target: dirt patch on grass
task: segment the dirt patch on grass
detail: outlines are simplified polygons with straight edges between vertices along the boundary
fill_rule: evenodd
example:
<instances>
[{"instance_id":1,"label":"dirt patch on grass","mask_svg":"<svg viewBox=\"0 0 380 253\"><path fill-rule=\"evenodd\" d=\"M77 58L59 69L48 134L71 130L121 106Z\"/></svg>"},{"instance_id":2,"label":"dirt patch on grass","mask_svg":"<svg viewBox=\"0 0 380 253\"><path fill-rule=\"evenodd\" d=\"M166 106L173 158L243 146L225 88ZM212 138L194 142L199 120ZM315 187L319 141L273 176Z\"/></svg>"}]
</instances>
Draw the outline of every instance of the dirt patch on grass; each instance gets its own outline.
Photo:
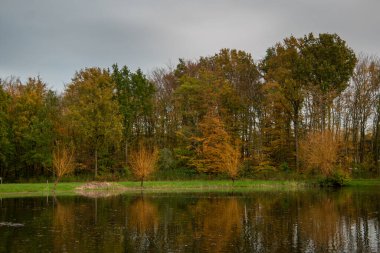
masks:
<instances>
[{"instance_id":1,"label":"dirt patch on grass","mask_svg":"<svg viewBox=\"0 0 380 253\"><path fill-rule=\"evenodd\" d=\"M82 185L76 188L76 190L102 190L113 189L119 187L123 187L114 183L108 182L89 182L87 183Z\"/></svg>"},{"instance_id":2,"label":"dirt patch on grass","mask_svg":"<svg viewBox=\"0 0 380 253\"><path fill-rule=\"evenodd\" d=\"M116 183L106 182L90 182L77 187L75 190L76 193L82 196L94 198L103 197L108 197L115 196L121 194L127 190L127 188L120 185Z\"/></svg>"}]
</instances>

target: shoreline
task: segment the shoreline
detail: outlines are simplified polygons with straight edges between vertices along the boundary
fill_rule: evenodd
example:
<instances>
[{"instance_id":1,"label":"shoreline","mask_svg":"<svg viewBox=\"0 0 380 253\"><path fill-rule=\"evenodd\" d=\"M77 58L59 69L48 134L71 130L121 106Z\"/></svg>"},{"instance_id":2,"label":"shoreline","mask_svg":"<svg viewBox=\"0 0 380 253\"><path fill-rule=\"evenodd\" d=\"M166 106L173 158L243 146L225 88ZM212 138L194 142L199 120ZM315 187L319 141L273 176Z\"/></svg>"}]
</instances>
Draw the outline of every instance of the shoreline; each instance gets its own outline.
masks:
<instances>
[{"instance_id":1,"label":"shoreline","mask_svg":"<svg viewBox=\"0 0 380 253\"><path fill-rule=\"evenodd\" d=\"M94 184L94 182L66 182L58 183L55 193L53 191L54 183L22 183L0 184L0 198L9 197L49 196L54 194L58 196L71 195L83 195L87 192L113 192L118 194L129 193L144 192L148 193L152 192L169 193L180 192L184 193L189 192L244 192L270 190L290 190L315 189L319 187L313 186L313 181L299 180L254 180L245 179L238 180L234 183L230 180L210 180L156 181L145 181L142 189L139 181L131 181L109 182L107 187L102 187L101 184L105 182L98 182L100 186L88 189L82 189L88 184ZM380 179L353 179L343 188L370 187L380 187Z\"/></svg>"}]
</instances>

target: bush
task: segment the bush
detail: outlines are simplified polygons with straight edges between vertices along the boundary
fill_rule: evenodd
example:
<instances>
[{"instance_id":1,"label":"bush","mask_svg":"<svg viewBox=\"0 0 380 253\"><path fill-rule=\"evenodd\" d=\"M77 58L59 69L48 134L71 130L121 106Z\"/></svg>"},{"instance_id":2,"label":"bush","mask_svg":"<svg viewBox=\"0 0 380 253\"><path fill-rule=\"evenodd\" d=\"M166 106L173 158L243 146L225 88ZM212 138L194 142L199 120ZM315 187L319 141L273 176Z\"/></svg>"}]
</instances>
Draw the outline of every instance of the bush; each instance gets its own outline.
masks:
<instances>
[{"instance_id":1,"label":"bush","mask_svg":"<svg viewBox=\"0 0 380 253\"><path fill-rule=\"evenodd\" d=\"M346 185L350 180L350 179L349 175L341 170L337 170L330 176L328 176L320 180L319 181L319 185L323 187L340 187Z\"/></svg>"}]
</instances>

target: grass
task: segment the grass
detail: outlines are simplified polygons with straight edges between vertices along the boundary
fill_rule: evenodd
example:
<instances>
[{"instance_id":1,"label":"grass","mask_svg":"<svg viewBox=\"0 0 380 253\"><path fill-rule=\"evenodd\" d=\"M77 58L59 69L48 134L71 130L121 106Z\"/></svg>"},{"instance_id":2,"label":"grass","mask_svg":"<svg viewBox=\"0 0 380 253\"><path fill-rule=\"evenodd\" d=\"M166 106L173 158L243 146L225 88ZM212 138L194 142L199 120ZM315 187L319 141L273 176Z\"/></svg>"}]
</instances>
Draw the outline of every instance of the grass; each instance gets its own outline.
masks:
<instances>
[{"instance_id":1,"label":"grass","mask_svg":"<svg viewBox=\"0 0 380 253\"><path fill-rule=\"evenodd\" d=\"M349 182L347 186L351 187L355 187L372 186L380 186L380 179L356 179L349 181Z\"/></svg>"},{"instance_id":2,"label":"grass","mask_svg":"<svg viewBox=\"0 0 380 253\"><path fill-rule=\"evenodd\" d=\"M178 191L182 192L191 191L191 192L198 191L251 191L275 189L276 190L296 190L306 188L312 184L307 181L275 180L247 180L238 180L234 183L230 180L206 180L164 181L145 181L143 191L149 191L171 192ZM17 183L15 184L4 184L0 185L0 197L13 196L45 196L52 193L53 187L53 183ZM57 185L56 194L59 195L74 195L76 188L84 184L83 182L62 182ZM348 187L380 186L380 179L370 179L360 180L356 179L351 181L348 185ZM140 185L139 181L116 182L115 185L125 187L125 190L130 191L141 191Z\"/></svg>"}]
</instances>

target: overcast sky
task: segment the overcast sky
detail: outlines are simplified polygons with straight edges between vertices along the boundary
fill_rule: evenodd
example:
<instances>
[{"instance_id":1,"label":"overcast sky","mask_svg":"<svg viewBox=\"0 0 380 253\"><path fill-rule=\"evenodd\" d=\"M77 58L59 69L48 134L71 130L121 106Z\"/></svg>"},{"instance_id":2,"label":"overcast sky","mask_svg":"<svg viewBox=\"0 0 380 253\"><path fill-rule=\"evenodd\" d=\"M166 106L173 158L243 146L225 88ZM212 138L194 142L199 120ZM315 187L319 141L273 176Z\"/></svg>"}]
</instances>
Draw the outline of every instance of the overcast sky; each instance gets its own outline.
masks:
<instances>
[{"instance_id":1,"label":"overcast sky","mask_svg":"<svg viewBox=\"0 0 380 253\"><path fill-rule=\"evenodd\" d=\"M250 52L255 60L262 58L267 48L286 37L292 35L299 37L310 32L317 33L336 33L356 51L380 56L380 0L154 0L0 0L0 77L18 76L24 81L27 77L39 75L53 89L62 91L65 83L69 83L76 70L91 66L108 67L115 63L126 65L133 70L139 67L146 73L157 67L176 64L178 58L193 59L214 54L222 48L235 48Z\"/></svg>"}]
</instances>

